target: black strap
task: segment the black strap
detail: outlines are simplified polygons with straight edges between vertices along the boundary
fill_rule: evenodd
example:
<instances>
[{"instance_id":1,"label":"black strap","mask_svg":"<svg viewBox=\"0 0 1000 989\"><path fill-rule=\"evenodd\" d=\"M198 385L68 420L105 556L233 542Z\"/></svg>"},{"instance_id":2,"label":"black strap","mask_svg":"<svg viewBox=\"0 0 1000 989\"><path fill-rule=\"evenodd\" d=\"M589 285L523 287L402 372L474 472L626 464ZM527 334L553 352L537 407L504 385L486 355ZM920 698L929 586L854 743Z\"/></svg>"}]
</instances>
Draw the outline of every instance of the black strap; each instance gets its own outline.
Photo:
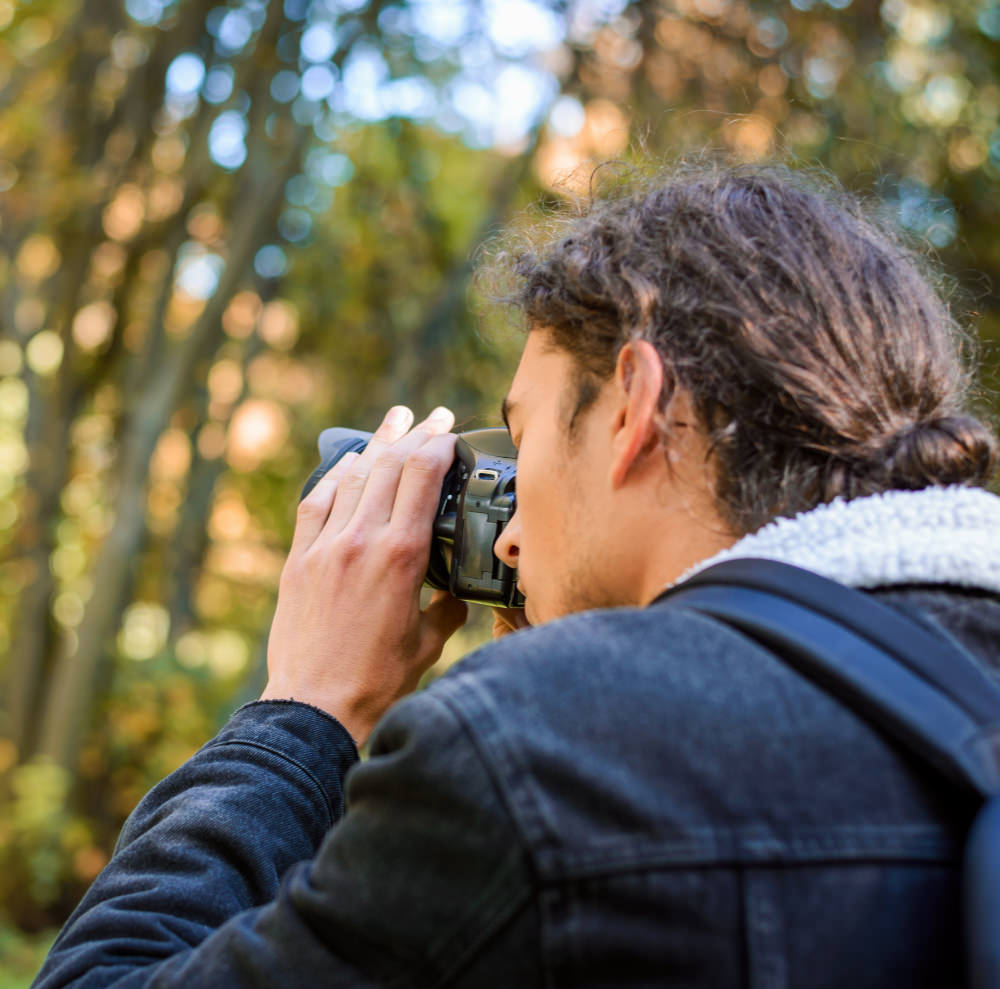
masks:
<instances>
[{"instance_id":1,"label":"black strap","mask_svg":"<svg viewBox=\"0 0 1000 989\"><path fill-rule=\"evenodd\" d=\"M1000 689L958 645L934 634L862 592L794 566L763 559L739 559L716 564L670 590L658 600L663 604L693 609L727 623L765 647L953 779L986 797L1000 791Z\"/></svg>"}]
</instances>

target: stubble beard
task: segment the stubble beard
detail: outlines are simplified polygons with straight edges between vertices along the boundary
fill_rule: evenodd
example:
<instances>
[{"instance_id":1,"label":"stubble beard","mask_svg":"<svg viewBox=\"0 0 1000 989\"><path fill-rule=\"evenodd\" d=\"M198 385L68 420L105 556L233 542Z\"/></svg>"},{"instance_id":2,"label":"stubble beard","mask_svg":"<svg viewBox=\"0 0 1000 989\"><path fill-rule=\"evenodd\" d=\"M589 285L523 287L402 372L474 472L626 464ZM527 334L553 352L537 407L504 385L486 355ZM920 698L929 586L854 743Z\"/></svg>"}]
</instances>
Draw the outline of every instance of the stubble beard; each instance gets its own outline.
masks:
<instances>
[{"instance_id":1,"label":"stubble beard","mask_svg":"<svg viewBox=\"0 0 1000 989\"><path fill-rule=\"evenodd\" d=\"M637 604L624 593L622 587L613 585L609 582L606 570L593 553L587 553L574 561L557 596L558 617L591 610L624 607Z\"/></svg>"}]
</instances>

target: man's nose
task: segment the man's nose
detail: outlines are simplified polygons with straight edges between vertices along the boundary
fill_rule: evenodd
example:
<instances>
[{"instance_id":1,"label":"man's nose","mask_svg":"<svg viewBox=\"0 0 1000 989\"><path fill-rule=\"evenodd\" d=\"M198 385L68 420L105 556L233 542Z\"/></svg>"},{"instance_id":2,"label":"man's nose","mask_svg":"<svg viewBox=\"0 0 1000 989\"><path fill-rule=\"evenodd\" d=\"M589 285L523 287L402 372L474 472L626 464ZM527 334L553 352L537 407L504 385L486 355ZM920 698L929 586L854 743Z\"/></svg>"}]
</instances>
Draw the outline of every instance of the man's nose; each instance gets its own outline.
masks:
<instances>
[{"instance_id":1,"label":"man's nose","mask_svg":"<svg viewBox=\"0 0 1000 989\"><path fill-rule=\"evenodd\" d=\"M514 514L497 539L494 546L494 553L503 563L512 568L516 568L518 564L520 532L518 513L516 509Z\"/></svg>"}]
</instances>

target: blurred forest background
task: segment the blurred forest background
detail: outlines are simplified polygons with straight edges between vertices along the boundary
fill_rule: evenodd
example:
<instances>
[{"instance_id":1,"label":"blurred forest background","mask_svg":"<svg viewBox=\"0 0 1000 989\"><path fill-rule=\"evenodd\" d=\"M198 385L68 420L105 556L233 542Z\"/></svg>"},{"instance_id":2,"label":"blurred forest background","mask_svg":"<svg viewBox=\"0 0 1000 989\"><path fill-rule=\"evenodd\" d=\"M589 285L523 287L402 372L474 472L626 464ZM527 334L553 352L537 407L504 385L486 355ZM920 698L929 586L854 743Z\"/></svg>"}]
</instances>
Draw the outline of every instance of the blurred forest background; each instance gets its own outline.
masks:
<instances>
[{"instance_id":1,"label":"blurred forest background","mask_svg":"<svg viewBox=\"0 0 1000 989\"><path fill-rule=\"evenodd\" d=\"M0 988L27 985L53 932L107 859L121 823L146 789L181 762L262 685L264 646L299 489L315 464L316 434L331 423L371 428L390 403L452 405L463 429L498 424L497 408L520 347L520 336L473 299L472 260L480 243L530 204L585 190L589 162L640 153L657 157L716 147L746 161L785 155L830 169L850 188L874 195L950 272L958 310L984 341L986 396L996 394L1000 313L1000 5L994 0L413 0L0 0ZM458 637L445 663L482 637L481 623Z\"/></svg>"}]
</instances>

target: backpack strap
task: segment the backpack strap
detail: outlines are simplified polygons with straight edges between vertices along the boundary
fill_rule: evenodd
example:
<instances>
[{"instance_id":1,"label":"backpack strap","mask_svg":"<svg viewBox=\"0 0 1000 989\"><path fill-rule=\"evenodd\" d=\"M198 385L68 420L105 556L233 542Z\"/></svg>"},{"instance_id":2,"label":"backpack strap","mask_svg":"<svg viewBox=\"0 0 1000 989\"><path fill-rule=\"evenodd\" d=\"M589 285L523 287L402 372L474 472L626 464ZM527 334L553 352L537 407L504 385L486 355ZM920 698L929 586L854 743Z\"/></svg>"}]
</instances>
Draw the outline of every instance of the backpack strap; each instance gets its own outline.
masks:
<instances>
[{"instance_id":1,"label":"backpack strap","mask_svg":"<svg viewBox=\"0 0 1000 989\"><path fill-rule=\"evenodd\" d=\"M963 874L963 921L966 949L967 976L972 989L998 989L1000 985L1000 939L996 936L1000 927L1000 796L993 796L978 813L972 825L965 847Z\"/></svg>"},{"instance_id":2,"label":"backpack strap","mask_svg":"<svg viewBox=\"0 0 1000 989\"><path fill-rule=\"evenodd\" d=\"M658 601L669 606L690 608L728 624L765 647L950 778L986 798L1000 791L1000 689L961 647L919 625L865 593L794 566L765 559L738 559L714 565L667 591Z\"/></svg>"},{"instance_id":3,"label":"backpack strap","mask_svg":"<svg viewBox=\"0 0 1000 989\"><path fill-rule=\"evenodd\" d=\"M714 565L664 593L658 601L669 606L690 608L728 624L760 644L959 784L974 789L984 800L964 847L963 920L966 954L966 976L973 989L1000 989L1000 784L1000 689L959 645L929 631L869 595L794 566L762 559L739 559Z\"/></svg>"}]
</instances>

